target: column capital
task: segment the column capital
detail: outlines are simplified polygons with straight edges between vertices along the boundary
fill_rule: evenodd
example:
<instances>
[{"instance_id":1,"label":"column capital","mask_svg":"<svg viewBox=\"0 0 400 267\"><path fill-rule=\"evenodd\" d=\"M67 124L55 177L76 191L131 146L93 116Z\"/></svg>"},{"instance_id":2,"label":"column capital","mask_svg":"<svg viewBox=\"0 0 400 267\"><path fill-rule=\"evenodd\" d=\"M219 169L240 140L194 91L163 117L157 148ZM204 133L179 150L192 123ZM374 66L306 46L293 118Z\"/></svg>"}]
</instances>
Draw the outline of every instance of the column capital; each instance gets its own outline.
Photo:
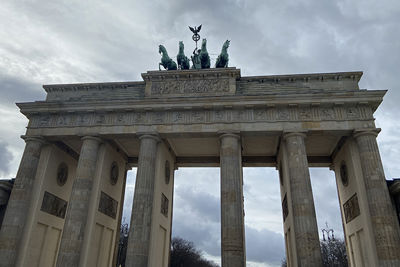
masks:
<instances>
[{"instance_id":1,"label":"column capital","mask_svg":"<svg viewBox=\"0 0 400 267\"><path fill-rule=\"evenodd\" d=\"M306 131L284 131L283 134L283 139L285 140L289 137L296 136L300 136L304 138L308 137L307 136L306 133L308 132Z\"/></svg>"},{"instance_id":2,"label":"column capital","mask_svg":"<svg viewBox=\"0 0 400 267\"><path fill-rule=\"evenodd\" d=\"M153 139L158 142L157 143L161 141L161 139L158 133L156 132L139 132L135 134L138 136L139 140L146 139Z\"/></svg>"},{"instance_id":3,"label":"column capital","mask_svg":"<svg viewBox=\"0 0 400 267\"><path fill-rule=\"evenodd\" d=\"M35 141L41 143L42 145L47 143L47 141L41 136L33 136L25 135L21 135L21 137L26 143L30 141Z\"/></svg>"},{"instance_id":4,"label":"column capital","mask_svg":"<svg viewBox=\"0 0 400 267\"><path fill-rule=\"evenodd\" d=\"M100 137L96 136L85 136L81 137L81 139L82 141L87 140L92 140L96 141L100 143L102 142L102 139Z\"/></svg>"},{"instance_id":5,"label":"column capital","mask_svg":"<svg viewBox=\"0 0 400 267\"><path fill-rule=\"evenodd\" d=\"M221 131L217 133L219 135L219 139L221 139L225 137L231 137L236 138L240 140L241 136L240 137L240 132L238 131Z\"/></svg>"},{"instance_id":6,"label":"column capital","mask_svg":"<svg viewBox=\"0 0 400 267\"><path fill-rule=\"evenodd\" d=\"M353 135L356 139L357 138L361 136L368 135L372 135L376 137L377 137L381 130L380 128L367 128L365 129L356 129L353 131Z\"/></svg>"}]
</instances>

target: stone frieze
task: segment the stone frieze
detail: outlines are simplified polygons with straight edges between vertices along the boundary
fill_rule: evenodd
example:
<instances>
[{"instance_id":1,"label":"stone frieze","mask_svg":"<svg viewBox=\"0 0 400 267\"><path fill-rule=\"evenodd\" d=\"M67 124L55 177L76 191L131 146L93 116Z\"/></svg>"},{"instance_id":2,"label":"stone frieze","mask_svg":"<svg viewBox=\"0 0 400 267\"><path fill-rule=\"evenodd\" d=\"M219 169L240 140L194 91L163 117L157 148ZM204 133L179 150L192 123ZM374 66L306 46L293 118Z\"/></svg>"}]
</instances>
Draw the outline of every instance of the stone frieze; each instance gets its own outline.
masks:
<instances>
[{"instance_id":1,"label":"stone frieze","mask_svg":"<svg viewBox=\"0 0 400 267\"><path fill-rule=\"evenodd\" d=\"M297 122L332 121L373 120L372 109L366 105L349 106L341 105L336 105L324 107L311 105L305 106L288 106L254 107L209 109L183 110L167 110L159 111L155 110L145 111L120 111L96 112L96 111L77 113L41 114L32 115L28 128L69 127L105 126L132 125L157 125L186 124L200 124L227 123L276 122Z\"/></svg>"}]
</instances>

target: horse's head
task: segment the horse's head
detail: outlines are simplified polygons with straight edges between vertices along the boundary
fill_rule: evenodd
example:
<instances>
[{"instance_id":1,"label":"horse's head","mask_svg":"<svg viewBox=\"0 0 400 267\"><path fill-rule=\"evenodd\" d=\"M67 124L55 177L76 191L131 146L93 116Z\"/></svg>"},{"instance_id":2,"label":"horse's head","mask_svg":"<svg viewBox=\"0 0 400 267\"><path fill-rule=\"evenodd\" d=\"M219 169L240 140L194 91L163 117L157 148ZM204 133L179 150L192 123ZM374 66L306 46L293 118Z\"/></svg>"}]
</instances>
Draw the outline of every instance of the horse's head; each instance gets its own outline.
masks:
<instances>
[{"instance_id":1,"label":"horse's head","mask_svg":"<svg viewBox=\"0 0 400 267\"><path fill-rule=\"evenodd\" d=\"M206 50L207 39L206 41L205 37L202 41L202 49Z\"/></svg>"},{"instance_id":2,"label":"horse's head","mask_svg":"<svg viewBox=\"0 0 400 267\"><path fill-rule=\"evenodd\" d=\"M165 47L163 45L159 45L159 53L162 54L160 53L165 53L166 51Z\"/></svg>"},{"instance_id":3,"label":"horse's head","mask_svg":"<svg viewBox=\"0 0 400 267\"><path fill-rule=\"evenodd\" d=\"M184 48L184 46L183 41L179 41L179 51L183 52Z\"/></svg>"},{"instance_id":4,"label":"horse's head","mask_svg":"<svg viewBox=\"0 0 400 267\"><path fill-rule=\"evenodd\" d=\"M230 44L230 40L226 40L223 46L224 48L228 48Z\"/></svg>"}]
</instances>

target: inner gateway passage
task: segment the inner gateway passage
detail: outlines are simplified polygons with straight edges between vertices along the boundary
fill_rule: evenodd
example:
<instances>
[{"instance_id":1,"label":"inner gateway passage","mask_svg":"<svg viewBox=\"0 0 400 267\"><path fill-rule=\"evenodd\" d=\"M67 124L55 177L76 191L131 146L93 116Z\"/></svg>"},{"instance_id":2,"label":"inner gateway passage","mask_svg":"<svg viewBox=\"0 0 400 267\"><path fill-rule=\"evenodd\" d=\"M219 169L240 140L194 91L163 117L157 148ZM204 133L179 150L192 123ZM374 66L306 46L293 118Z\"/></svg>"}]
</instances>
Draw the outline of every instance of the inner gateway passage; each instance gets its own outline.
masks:
<instances>
[{"instance_id":1,"label":"inner gateway passage","mask_svg":"<svg viewBox=\"0 0 400 267\"><path fill-rule=\"evenodd\" d=\"M329 167L335 172L350 266L400 266L400 239L399 226L387 188L376 140L379 130L375 126L373 114L381 102L386 90L360 90L358 85L362 72L352 72L242 77L236 68L153 71L141 74L144 81L109 83L45 85L46 100L19 104L20 111L30 120L25 135L26 146L0 233L0 266L114 266L127 170L135 165L137 173L126 262L128 266L168 266L171 236L174 171L179 167L202 166L215 166L220 168L221 189L221 253L222 267L246 266L243 195L243 166L261 166L274 167L279 170L280 188L287 262L289 266L322 266L316 218L310 180L309 167L318 166Z\"/></svg>"}]
</instances>

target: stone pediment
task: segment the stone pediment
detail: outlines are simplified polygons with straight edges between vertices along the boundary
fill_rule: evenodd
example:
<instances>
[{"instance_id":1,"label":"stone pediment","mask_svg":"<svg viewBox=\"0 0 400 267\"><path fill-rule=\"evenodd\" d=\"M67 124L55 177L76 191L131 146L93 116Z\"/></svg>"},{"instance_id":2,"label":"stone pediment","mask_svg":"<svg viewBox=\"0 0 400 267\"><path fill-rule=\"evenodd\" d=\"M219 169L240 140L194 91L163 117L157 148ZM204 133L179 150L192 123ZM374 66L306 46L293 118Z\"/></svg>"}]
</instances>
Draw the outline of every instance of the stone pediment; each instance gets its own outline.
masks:
<instances>
[{"instance_id":1,"label":"stone pediment","mask_svg":"<svg viewBox=\"0 0 400 267\"><path fill-rule=\"evenodd\" d=\"M145 97L177 97L210 96L231 96L236 94L236 80L240 78L240 69L232 68L226 68L222 69L190 70L166 71L152 71L142 74L142 76L145 82Z\"/></svg>"}]
</instances>

